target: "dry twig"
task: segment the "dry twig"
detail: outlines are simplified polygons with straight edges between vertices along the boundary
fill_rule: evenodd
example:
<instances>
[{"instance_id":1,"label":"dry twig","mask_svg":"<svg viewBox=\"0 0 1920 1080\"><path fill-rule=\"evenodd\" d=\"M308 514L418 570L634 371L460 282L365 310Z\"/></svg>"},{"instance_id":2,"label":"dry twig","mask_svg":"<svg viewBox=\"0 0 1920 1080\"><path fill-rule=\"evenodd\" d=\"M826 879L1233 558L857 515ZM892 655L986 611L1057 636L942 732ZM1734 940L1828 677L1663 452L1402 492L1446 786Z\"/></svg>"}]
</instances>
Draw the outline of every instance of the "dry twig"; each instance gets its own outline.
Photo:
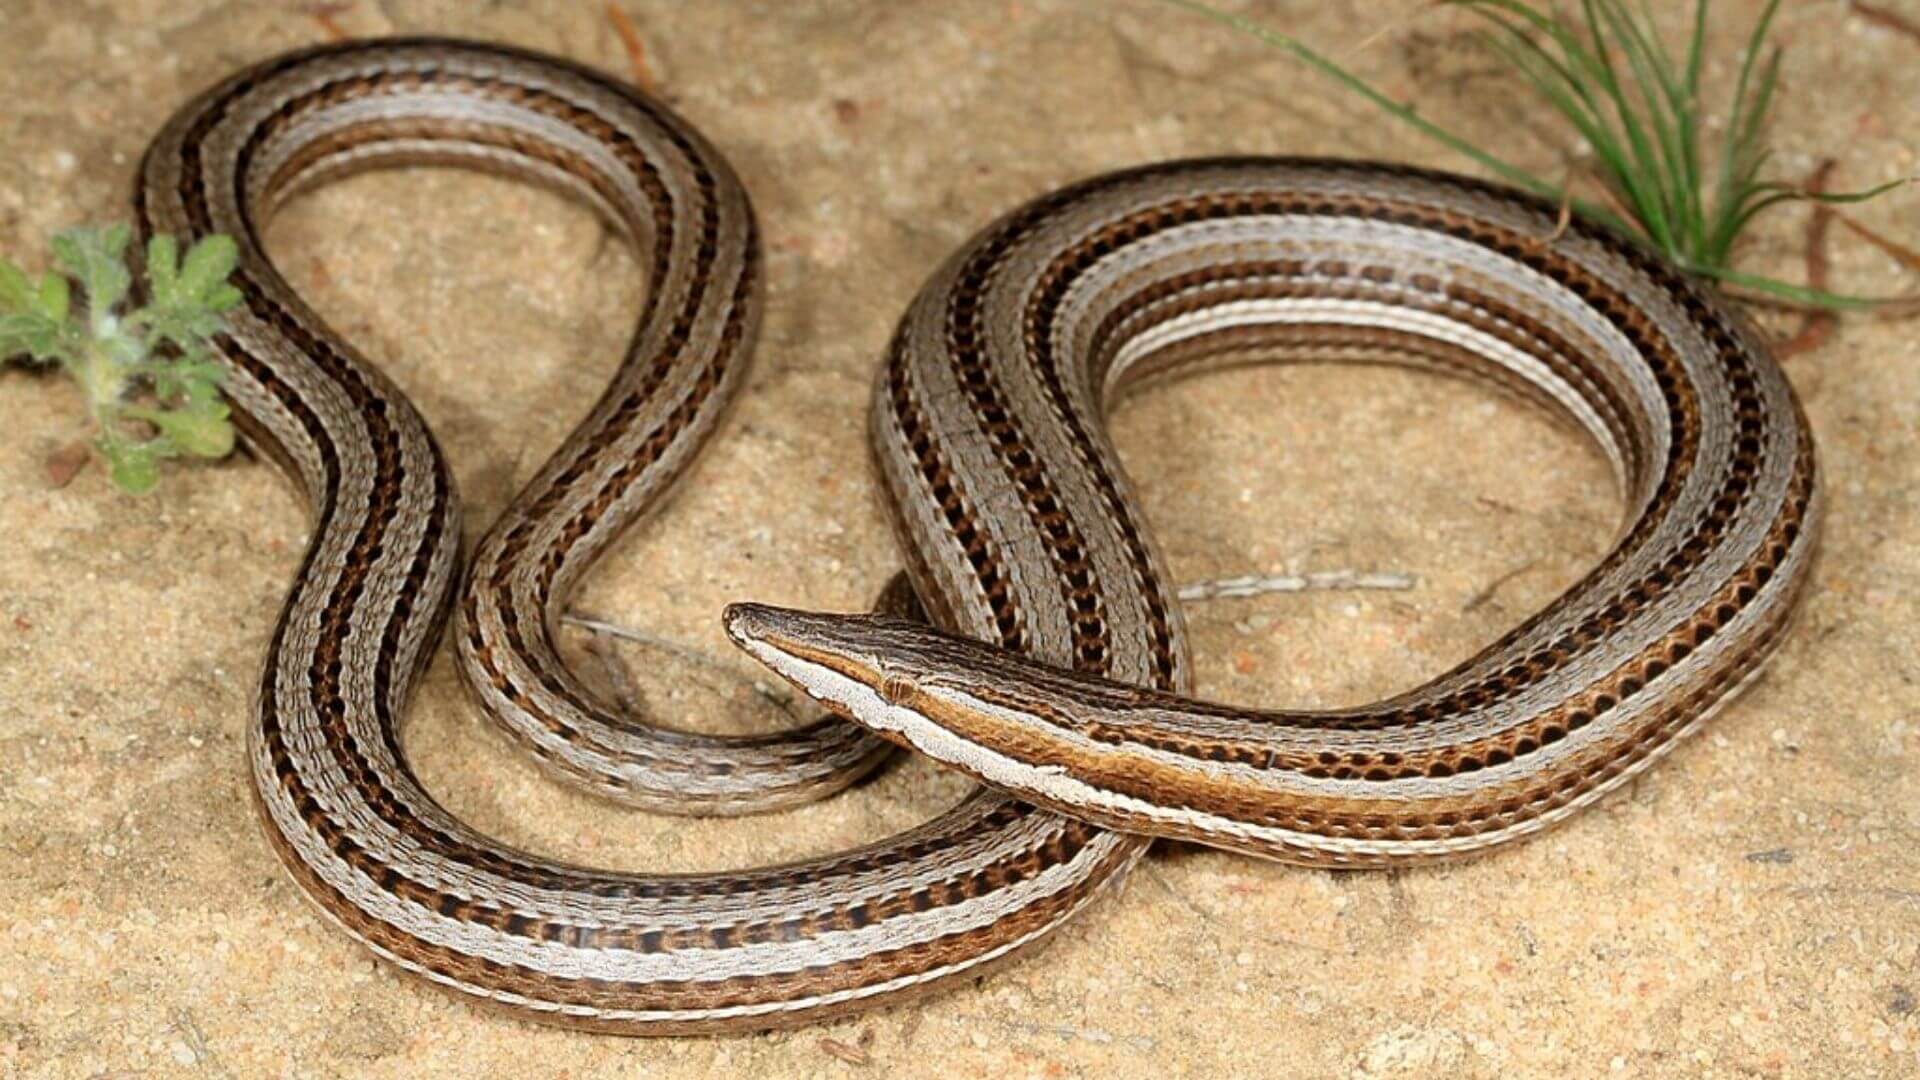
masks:
<instances>
[{"instance_id":1,"label":"dry twig","mask_svg":"<svg viewBox=\"0 0 1920 1080\"><path fill-rule=\"evenodd\" d=\"M650 94L657 93L657 84L646 59L644 43L636 27L618 4L610 2L605 5L606 16L613 26L629 58L632 81L642 90Z\"/></svg>"}]
</instances>

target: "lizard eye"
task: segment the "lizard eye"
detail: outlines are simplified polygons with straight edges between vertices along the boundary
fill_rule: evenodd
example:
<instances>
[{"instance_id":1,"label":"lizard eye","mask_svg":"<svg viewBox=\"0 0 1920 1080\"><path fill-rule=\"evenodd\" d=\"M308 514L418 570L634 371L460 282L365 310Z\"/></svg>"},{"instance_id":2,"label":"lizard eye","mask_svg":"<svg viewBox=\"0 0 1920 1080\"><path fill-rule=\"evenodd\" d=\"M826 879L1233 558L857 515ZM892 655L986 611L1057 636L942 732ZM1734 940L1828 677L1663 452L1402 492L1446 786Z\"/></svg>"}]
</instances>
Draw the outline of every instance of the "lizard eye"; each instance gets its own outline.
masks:
<instances>
[{"instance_id":1,"label":"lizard eye","mask_svg":"<svg viewBox=\"0 0 1920 1080\"><path fill-rule=\"evenodd\" d=\"M878 689L882 698L890 704L903 705L912 699L917 692L917 687L911 679L901 674L889 672L883 675Z\"/></svg>"}]
</instances>

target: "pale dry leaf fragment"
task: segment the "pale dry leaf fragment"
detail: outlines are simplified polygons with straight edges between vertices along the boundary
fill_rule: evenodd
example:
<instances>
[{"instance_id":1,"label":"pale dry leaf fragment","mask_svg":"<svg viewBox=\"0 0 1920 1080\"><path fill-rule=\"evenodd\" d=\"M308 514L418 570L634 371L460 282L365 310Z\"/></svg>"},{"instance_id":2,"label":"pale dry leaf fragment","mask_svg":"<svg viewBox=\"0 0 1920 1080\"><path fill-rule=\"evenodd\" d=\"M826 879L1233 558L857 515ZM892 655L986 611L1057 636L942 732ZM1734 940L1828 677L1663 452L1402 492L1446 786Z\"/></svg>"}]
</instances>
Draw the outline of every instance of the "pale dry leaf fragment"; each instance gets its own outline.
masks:
<instances>
[{"instance_id":1,"label":"pale dry leaf fragment","mask_svg":"<svg viewBox=\"0 0 1920 1080\"><path fill-rule=\"evenodd\" d=\"M858 1066L864 1066L871 1063L871 1058L863 1045L852 1044L830 1037L822 1037L816 1042L821 1051L846 1063ZM862 1044L871 1040L863 1038Z\"/></svg>"}]
</instances>

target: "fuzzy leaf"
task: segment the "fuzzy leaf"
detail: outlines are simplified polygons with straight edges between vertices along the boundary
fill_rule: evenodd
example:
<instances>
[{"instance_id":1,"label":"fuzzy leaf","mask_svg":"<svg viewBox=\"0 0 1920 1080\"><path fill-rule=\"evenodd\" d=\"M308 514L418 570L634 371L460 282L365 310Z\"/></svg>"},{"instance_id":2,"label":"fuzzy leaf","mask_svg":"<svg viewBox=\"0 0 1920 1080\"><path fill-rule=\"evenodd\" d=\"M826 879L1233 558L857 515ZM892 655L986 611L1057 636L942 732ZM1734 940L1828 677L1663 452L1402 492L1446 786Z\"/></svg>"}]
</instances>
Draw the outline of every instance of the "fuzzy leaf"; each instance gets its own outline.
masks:
<instances>
[{"instance_id":1,"label":"fuzzy leaf","mask_svg":"<svg viewBox=\"0 0 1920 1080\"><path fill-rule=\"evenodd\" d=\"M221 458L232 450L234 441L233 429L228 420L228 410L224 403L216 399L191 408L149 411L142 415L160 430L161 436L186 453L205 458Z\"/></svg>"},{"instance_id":2,"label":"fuzzy leaf","mask_svg":"<svg viewBox=\"0 0 1920 1080\"><path fill-rule=\"evenodd\" d=\"M0 314L0 358L9 357L19 352L28 351L24 345L18 344L45 326L45 320L36 313Z\"/></svg>"},{"instance_id":3,"label":"fuzzy leaf","mask_svg":"<svg viewBox=\"0 0 1920 1080\"><path fill-rule=\"evenodd\" d=\"M146 266L151 300L157 305L172 304L179 271L177 241L171 235L158 234L150 238L147 249Z\"/></svg>"},{"instance_id":4,"label":"fuzzy leaf","mask_svg":"<svg viewBox=\"0 0 1920 1080\"><path fill-rule=\"evenodd\" d=\"M66 279L49 271L41 277L34 301L38 313L48 321L58 324L65 322L70 311L71 298L70 287Z\"/></svg>"},{"instance_id":5,"label":"fuzzy leaf","mask_svg":"<svg viewBox=\"0 0 1920 1080\"><path fill-rule=\"evenodd\" d=\"M205 359L193 360L183 359L170 365L175 374L191 394L204 386L209 396L216 396L225 381L226 369L218 363Z\"/></svg>"},{"instance_id":6,"label":"fuzzy leaf","mask_svg":"<svg viewBox=\"0 0 1920 1080\"><path fill-rule=\"evenodd\" d=\"M215 234L198 241L187 254L179 274L179 295L183 301L190 300L204 303L216 286L225 283L237 265L238 257L237 244L225 234Z\"/></svg>"},{"instance_id":7,"label":"fuzzy leaf","mask_svg":"<svg viewBox=\"0 0 1920 1080\"><path fill-rule=\"evenodd\" d=\"M103 437L96 441L96 446L108 463L113 483L129 494L143 494L152 490L158 479L158 463L163 453L151 442L134 442Z\"/></svg>"},{"instance_id":8,"label":"fuzzy leaf","mask_svg":"<svg viewBox=\"0 0 1920 1080\"><path fill-rule=\"evenodd\" d=\"M169 238L156 237L149 247L150 306L135 316L155 338L170 342L186 355L200 350L224 326L220 314L236 306L243 296L226 281L237 263L237 247L229 237L217 235L202 239L187 254L183 263L177 263L177 244Z\"/></svg>"},{"instance_id":9,"label":"fuzzy leaf","mask_svg":"<svg viewBox=\"0 0 1920 1080\"><path fill-rule=\"evenodd\" d=\"M134 370L144 362L148 354L147 343L139 337L129 334L117 333L113 335L95 340L95 347L110 361L114 371L124 378L130 378Z\"/></svg>"},{"instance_id":10,"label":"fuzzy leaf","mask_svg":"<svg viewBox=\"0 0 1920 1080\"><path fill-rule=\"evenodd\" d=\"M243 299L243 295L237 287L223 281L207 293L203 301L205 308L212 312L223 313L239 305Z\"/></svg>"},{"instance_id":11,"label":"fuzzy leaf","mask_svg":"<svg viewBox=\"0 0 1920 1080\"><path fill-rule=\"evenodd\" d=\"M225 370L217 364L204 358L183 358L178 360L151 365L148 373L157 396L166 401L185 397L189 402L218 400L220 387L224 384Z\"/></svg>"},{"instance_id":12,"label":"fuzzy leaf","mask_svg":"<svg viewBox=\"0 0 1920 1080\"><path fill-rule=\"evenodd\" d=\"M57 358L61 325L48 320L37 312L29 311L12 314L0 314L0 361L22 354L27 354L37 361L46 362Z\"/></svg>"},{"instance_id":13,"label":"fuzzy leaf","mask_svg":"<svg viewBox=\"0 0 1920 1080\"><path fill-rule=\"evenodd\" d=\"M221 321L217 313L209 312L195 303L174 308L149 308L142 313L153 338L171 342L184 353L194 352L203 348L203 342L219 331Z\"/></svg>"},{"instance_id":14,"label":"fuzzy leaf","mask_svg":"<svg viewBox=\"0 0 1920 1080\"><path fill-rule=\"evenodd\" d=\"M103 228L83 227L67 230L55 236L52 242L56 262L82 285L96 327L104 326L118 304L125 298L131 279L124 261L124 251L131 231L123 224Z\"/></svg>"},{"instance_id":15,"label":"fuzzy leaf","mask_svg":"<svg viewBox=\"0 0 1920 1080\"><path fill-rule=\"evenodd\" d=\"M27 276L18 266L0 258L0 313L25 311L33 307L33 293Z\"/></svg>"}]
</instances>

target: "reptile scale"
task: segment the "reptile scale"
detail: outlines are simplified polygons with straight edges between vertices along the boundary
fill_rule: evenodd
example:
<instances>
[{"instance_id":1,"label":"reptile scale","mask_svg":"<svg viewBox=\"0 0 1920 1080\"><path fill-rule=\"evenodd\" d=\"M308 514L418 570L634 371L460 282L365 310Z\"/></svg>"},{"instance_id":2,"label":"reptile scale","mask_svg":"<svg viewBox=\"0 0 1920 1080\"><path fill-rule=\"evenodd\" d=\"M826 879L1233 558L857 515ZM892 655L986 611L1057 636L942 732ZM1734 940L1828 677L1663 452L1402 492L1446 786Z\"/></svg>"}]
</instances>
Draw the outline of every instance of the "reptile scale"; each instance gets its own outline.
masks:
<instances>
[{"instance_id":1,"label":"reptile scale","mask_svg":"<svg viewBox=\"0 0 1920 1080\"><path fill-rule=\"evenodd\" d=\"M634 1034L761 1029L892 1003L1024 952L1120 878L1159 834L1322 866L1397 863L1476 851L1560 821L1659 758L1754 673L1784 630L1816 543L1819 497L1810 432L1789 386L1761 343L1717 298L1634 246L1518 193L1470 180L1372 163L1256 158L1173 162L1091 179L1044 196L987 228L933 276L899 327L873 396L872 445L927 626L887 615L830 616L735 604L727 629L749 651L842 716L769 737L698 736L626 719L596 701L559 663L551 629L569 591L613 538L652 507L714 429L745 371L758 309L759 251L749 199L719 153L663 105L607 77L549 56L447 39L390 39L296 51L235 75L181 109L146 153L135 198L142 231L237 238L243 299L222 342L229 394L248 441L280 464L311 502L313 537L268 646L247 743L258 808L275 851L320 912L382 957L441 986L529 1018ZM1330 712L1256 712L1193 701L1180 609L1102 423L1112 399L1145 379L1241 361L1392 361L1476 377L1535 402L1588 434L1613 466L1628 508L1611 553L1553 604L1450 673L1381 704ZM628 237L650 277L642 313L615 381L480 545L459 589L459 508L442 452L405 396L305 306L261 250L260 229L289 195L365 167L450 163L511 174L575 195ZM990 784L932 822L862 849L785 865L721 873L628 875L568 865L500 845L443 810L410 771L397 735L410 689L450 615L461 673L493 714L556 773L639 807L721 814L790 805L843 788L901 741Z\"/></svg>"}]
</instances>

